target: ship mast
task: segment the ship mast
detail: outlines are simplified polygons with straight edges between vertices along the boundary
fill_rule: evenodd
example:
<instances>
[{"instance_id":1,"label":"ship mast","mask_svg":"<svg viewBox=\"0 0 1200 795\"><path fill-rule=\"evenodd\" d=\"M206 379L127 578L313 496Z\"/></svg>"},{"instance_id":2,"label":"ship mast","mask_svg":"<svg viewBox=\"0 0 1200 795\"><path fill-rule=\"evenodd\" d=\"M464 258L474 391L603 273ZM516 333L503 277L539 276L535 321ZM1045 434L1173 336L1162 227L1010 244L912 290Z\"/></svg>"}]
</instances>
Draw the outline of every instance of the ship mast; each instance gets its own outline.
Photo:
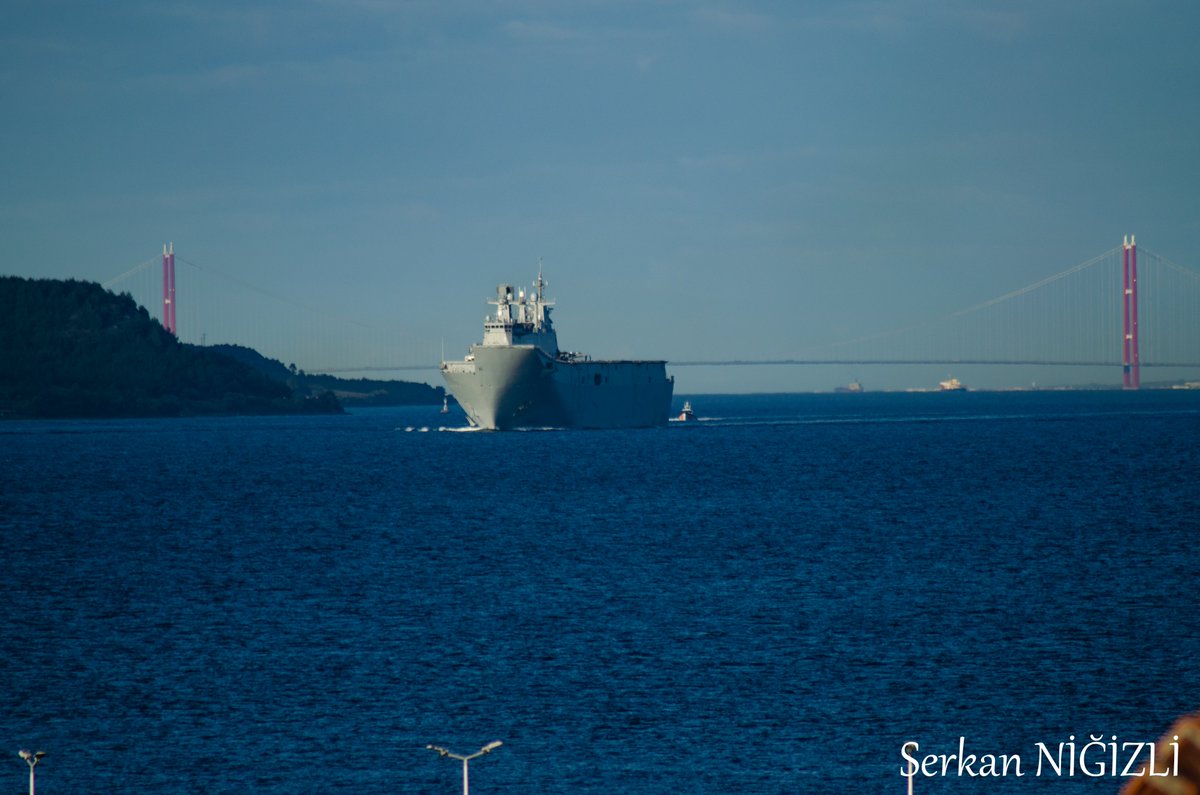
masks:
<instances>
[{"instance_id":1,"label":"ship mast","mask_svg":"<svg viewBox=\"0 0 1200 795\"><path fill-rule=\"evenodd\" d=\"M539 256L539 272L535 283L536 291L535 324L535 329L541 331L545 326L549 325L549 319L547 310L550 305L545 299L544 293L545 287L545 283L543 277L543 265L542 258Z\"/></svg>"}]
</instances>

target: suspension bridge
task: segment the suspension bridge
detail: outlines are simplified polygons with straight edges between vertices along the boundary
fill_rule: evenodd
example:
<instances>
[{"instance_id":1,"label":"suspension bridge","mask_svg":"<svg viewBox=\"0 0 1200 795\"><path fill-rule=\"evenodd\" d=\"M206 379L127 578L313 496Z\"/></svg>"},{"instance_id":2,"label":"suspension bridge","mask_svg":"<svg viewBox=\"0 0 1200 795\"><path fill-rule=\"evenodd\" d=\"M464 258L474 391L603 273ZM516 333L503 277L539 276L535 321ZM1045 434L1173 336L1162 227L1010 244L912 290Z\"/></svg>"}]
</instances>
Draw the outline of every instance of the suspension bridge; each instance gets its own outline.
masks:
<instances>
[{"instance_id":1,"label":"suspension bridge","mask_svg":"<svg viewBox=\"0 0 1200 795\"><path fill-rule=\"evenodd\" d=\"M853 365L1033 366L1114 368L1125 388L1139 388L1144 368L1185 371L1194 379L1200 371L1200 272L1145 248L1128 236L1115 247L1016 290L940 315L849 339L796 350L789 356L757 359L672 359L670 367ZM178 256L170 244L157 256L136 265L105 283L106 288L129 293L180 339L195 344L241 344L309 372L356 374L436 370L442 355L433 341L401 330L383 331L355 318L340 317L295 302L225 271Z\"/></svg>"}]
</instances>

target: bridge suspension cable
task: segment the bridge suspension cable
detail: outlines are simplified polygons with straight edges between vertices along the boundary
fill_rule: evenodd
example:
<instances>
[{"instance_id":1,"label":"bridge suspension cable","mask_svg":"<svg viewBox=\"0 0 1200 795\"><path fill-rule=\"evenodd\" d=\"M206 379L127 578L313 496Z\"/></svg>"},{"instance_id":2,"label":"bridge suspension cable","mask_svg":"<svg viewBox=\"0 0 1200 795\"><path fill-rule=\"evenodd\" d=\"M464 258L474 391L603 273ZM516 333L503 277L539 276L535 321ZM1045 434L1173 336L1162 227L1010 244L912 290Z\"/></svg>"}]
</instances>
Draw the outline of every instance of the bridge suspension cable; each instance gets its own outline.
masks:
<instances>
[{"instance_id":1,"label":"bridge suspension cable","mask_svg":"<svg viewBox=\"0 0 1200 795\"><path fill-rule=\"evenodd\" d=\"M940 364L1092 366L1120 366L1122 347L1122 244L1054 274L995 297L946 314L881 331L823 345L810 346L795 355L775 358L671 361L673 366L831 365L899 365ZM1200 274L1142 248L1142 293L1134 297L1141 306L1141 367L1197 367L1200 360L1200 334L1196 333L1200 310Z\"/></svg>"},{"instance_id":2,"label":"bridge suspension cable","mask_svg":"<svg viewBox=\"0 0 1200 795\"><path fill-rule=\"evenodd\" d=\"M402 369L425 369L438 360L433 342L400 328L385 329L357 318L318 308L262 286L232 272L176 253L173 258L182 266L176 275L178 287L170 308L178 313L177 333L182 341L203 345L230 344L251 347L263 355L311 372L353 372L390 369L380 366L398 360ZM162 306L154 265L160 260L156 257L140 263L101 284L107 289L127 290L152 317L159 317ZM356 364L323 370L322 364Z\"/></svg>"},{"instance_id":3,"label":"bridge suspension cable","mask_svg":"<svg viewBox=\"0 0 1200 795\"><path fill-rule=\"evenodd\" d=\"M834 365L1012 365L1109 366L1122 364L1122 246L1117 246L1059 272L997 296L942 315L886 330L763 359L688 359L670 362L674 366ZM179 256L187 271L180 273L180 335L200 344L228 343L246 345L283 362L304 362L308 371L337 373L435 370L440 357L433 342L404 331L383 331L357 317L347 317L309 306L222 269ZM1200 273L1142 247L1140 304L1141 366L1200 368ZM104 283L106 288L141 280L132 293L154 316L156 289L151 268L158 259L151 257Z\"/></svg>"},{"instance_id":4,"label":"bridge suspension cable","mask_svg":"<svg viewBox=\"0 0 1200 795\"><path fill-rule=\"evenodd\" d=\"M1117 252L1121 247L1115 247L1107 251L1079 264L1053 275L1026 286L997 297L957 311L945 316L945 319L966 315L1027 294L1100 263Z\"/></svg>"},{"instance_id":5,"label":"bridge suspension cable","mask_svg":"<svg viewBox=\"0 0 1200 795\"><path fill-rule=\"evenodd\" d=\"M1164 256L1143 247L1141 247L1143 254L1147 254L1154 258L1163 265L1195 281L1200 282L1200 272L1187 268L1176 263Z\"/></svg>"},{"instance_id":6,"label":"bridge suspension cable","mask_svg":"<svg viewBox=\"0 0 1200 795\"><path fill-rule=\"evenodd\" d=\"M111 290L114 286L139 273L159 261L157 257L152 258L136 265L124 272L102 283L101 286L107 290Z\"/></svg>"},{"instance_id":7,"label":"bridge suspension cable","mask_svg":"<svg viewBox=\"0 0 1200 795\"><path fill-rule=\"evenodd\" d=\"M1028 294L1106 261L1121 249L1117 246L1053 275L991 299L934 318L917 321L913 323L874 333L807 349L812 352L847 347L889 338L930 327L992 307Z\"/></svg>"}]
</instances>

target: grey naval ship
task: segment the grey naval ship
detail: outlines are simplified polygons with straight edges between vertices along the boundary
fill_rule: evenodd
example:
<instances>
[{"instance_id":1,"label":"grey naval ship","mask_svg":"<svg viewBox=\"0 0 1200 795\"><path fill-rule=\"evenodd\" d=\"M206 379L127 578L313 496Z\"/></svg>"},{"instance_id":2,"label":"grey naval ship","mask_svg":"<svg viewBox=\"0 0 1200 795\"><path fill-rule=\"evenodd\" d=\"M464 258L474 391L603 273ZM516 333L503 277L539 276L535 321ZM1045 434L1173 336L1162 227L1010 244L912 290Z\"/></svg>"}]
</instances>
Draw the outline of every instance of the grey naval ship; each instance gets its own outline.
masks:
<instances>
[{"instance_id":1,"label":"grey naval ship","mask_svg":"<svg viewBox=\"0 0 1200 795\"><path fill-rule=\"evenodd\" d=\"M560 350L550 314L555 303L544 298L545 283L540 272L531 292L499 284L495 298L488 301L497 311L485 319L482 343L472 344L464 361L442 361L441 370L449 390L464 410L471 424L483 429L546 428L630 428L667 425L675 379L666 375L666 361L594 360L584 354Z\"/></svg>"}]
</instances>

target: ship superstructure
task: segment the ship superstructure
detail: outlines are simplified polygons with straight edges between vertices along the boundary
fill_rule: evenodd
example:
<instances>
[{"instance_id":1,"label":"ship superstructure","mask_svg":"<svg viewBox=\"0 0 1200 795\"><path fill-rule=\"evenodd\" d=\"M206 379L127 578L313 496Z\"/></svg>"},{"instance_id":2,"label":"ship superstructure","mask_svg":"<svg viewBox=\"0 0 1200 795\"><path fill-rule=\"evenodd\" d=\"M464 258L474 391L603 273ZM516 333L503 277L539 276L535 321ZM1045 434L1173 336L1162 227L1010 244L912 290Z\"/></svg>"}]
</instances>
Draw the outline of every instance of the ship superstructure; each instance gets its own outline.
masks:
<instances>
[{"instance_id":1,"label":"ship superstructure","mask_svg":"<svg viewBox=\"0 0 1200 795\"><path fill-rule=\"evenodd\" d=\"M584 354L560 350L551 316L555 302L545 299L545 283L540 272L532 290L516 289L507 283L497 286L496 297L488 301L496 310L485 318L482 342L470 346L469 354L462 361L443 361L440 366L447 386L473 425L487 429L537 428L542 427L593 428L653 427L667 424L674 379L666 375L666 361L594 360Z\"/></svg>"}]
</instances>

